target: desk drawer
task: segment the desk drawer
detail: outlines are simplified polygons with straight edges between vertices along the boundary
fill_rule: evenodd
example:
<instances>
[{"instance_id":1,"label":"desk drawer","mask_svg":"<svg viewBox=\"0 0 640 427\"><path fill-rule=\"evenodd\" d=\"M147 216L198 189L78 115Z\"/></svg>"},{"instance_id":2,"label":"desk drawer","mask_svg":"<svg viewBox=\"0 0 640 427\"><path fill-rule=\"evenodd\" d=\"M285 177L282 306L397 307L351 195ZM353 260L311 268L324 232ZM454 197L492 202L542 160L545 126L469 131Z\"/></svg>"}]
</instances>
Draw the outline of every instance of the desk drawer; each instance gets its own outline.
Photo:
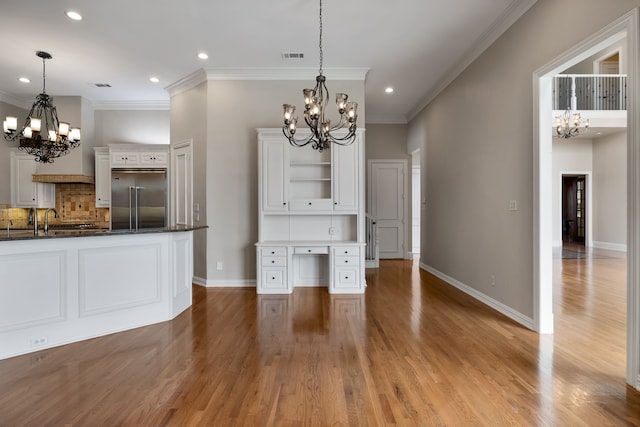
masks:
<instances>
[{"instance_id":1,"label":"desk drawer","mask_svg":"<svg viewBox=\"0 0 640 427\"><path fill-rule=\"evenodd\" d=\"M286 256L262 256L262 266L265 267L272 266L276 266L283 267L287 265L287 260Z\"/></svg>"},{"instance_id":2,"label":"desk drawer","mask_svg":"<svg viewBox=\"0 0 640 427\"><path fill-rule=\"evenodd\" d=\"M302 255L305 254L327 254L329 253L328 248L327 246L315 246L305 247L301 246L299 247L295 247L294 250L294 254Z\"/></svg>"},{"instance_id":3,"label":"desk drawer","mask_svg":"<svg viewBox=\"0 0 640 427\"><path fill-rule=\"evenodd\" d=\"M286 256L286 247L281 246L279 247L262 247L261 252L262 256Z\"/></svg>"},{"instance_id":4,"label":"desk drawer","mask_svg":"<svg viewBox=\"0 0 640 427\"><path fill-rule=\"evenodd\" d=\"M335 256L335 267L348 266L358 266L360 261L359 256Z\"/></svg>"},{"instance_id":5,"label":"desk drawer","mask_svg":"<svg viewBox=\"0 0 640 427\"><path fill-rule=\"evenodd\" d=\"M360 252L360 247L356 246L345 246L343 247L334 247L334 254L337 256L344 256L348 255L353 256L359 256Z\"/></svg>"},{"instance_id":6,"label":"desk drawer","mask_svg":"<svg viewBox=\"0 0 640 427\"><path fill-rule=\"evenodd\" d=\"M265 289L275 290L276 289L286 290L287 288L286 274L284 268L275 268L271 269L264 269L262 272L262 280L261 287Z\"/></svg>"},{"instance_id":7,"label":"desk drawer","mask_svg":"<svg viewBox=\"0 0 640 427\"><path fill-rule=\"evenodd\" d=\"M333 207L331 199L295 199L290 201L290 210L295 211L331 211Z\"/></svg>"}]
</instances>

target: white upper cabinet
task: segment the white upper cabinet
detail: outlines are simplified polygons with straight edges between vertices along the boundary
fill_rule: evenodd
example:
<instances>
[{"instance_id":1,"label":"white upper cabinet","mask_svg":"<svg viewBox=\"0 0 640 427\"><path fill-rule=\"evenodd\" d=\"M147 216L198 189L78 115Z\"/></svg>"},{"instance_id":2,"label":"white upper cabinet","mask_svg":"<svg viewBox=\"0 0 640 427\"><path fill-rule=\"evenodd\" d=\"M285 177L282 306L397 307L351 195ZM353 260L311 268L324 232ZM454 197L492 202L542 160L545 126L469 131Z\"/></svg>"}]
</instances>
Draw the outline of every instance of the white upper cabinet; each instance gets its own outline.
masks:
<instances>
[{"instance_id":1,"label":"white upper cabinet","mask_svg":"<svg viewBox=\"0 0 640 427\"><path fill-rule=\"evenodd\" d=\"M139 166L140 162L140 152L135 152L113 151L111 154L111 167L132 166Z\"/></svg>"},{"instance_id":2,"label":"white upper cabinet","mask_svg":"<svg viewBox=\"0 0 640 427\"><path fill-rule=\"evenodd\" d=\"M273 212L280 212L289 210L288 203L287 187L288 171L288 145L284 145L286 141L282 135L278 136L261 136L259 145L261 171L260 169L262 210Z\"/></svg>"},{"instance_id":3,"label":"white upper cabinet","mask_svg":"<svg viewBox=\"0 0 640 427\"><path fill-rule=\"evenodd\" d=\"M158 152L144 152L140 153L140 164L146 166L167 166L168 162L168 153L160 151Z\"/></svg>"},{"instance_id":4,"label":"white upper cabinet","mask_svg":"<svg viewBox=\"0 0 640 427\"><path fill-rule=\"evenodd\" d=\"M25 153L15 152L11 152L10 164L11 182L11 203L13 207L55 208L55 184L33 182L33 175L36 171L37 164L33 156Z\"/></svg>"},{"instance_id":5,"label":"white upper cabinet","mask_svg":"<svg viewBox=\"0 0 640 427\"><path fill-rule=\"evenodd\" d=\"M110 161L109 153L107 148L95 148L95 183L96 203L96 207L110 207L111 188Z\"/></svg>"},{"instance_id":6,"label":"white upper cabinet","mask_svg":"<svg viewBox=\"0 0 640 427\"><path fill-rule=\"evenodd\" d=\"M333 208L337 211L354 211L358 209L359 162L358 160L360 145L357 139L353 144L346 146L341 146L334 144L331 149L332 153L333 196Z\"/></svg>"},{"instance_id":7,"label":"white upper cabinet","mask_svg":"<svg viewBox=\"0 0 640 427\"><path fill-rule=\"evenodd\" d=\"M160 145L120 145L117 144L109 146L110 160L110 168L147 168L151 167L158 168L164 168L168 167L169 151L169 147Z\"/></svg>"}]
</instances>

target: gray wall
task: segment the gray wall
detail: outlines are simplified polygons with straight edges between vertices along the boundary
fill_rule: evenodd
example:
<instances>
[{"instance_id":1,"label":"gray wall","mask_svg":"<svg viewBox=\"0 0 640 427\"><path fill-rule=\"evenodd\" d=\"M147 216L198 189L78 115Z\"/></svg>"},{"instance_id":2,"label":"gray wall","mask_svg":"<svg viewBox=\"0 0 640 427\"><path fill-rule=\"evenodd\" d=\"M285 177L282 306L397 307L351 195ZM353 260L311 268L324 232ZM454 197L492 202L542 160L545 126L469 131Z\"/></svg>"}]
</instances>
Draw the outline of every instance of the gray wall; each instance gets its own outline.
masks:
<instances>
[{"instance_id":1,"label":"gray wall","mask_svg":"<svg viewBox=\"0 0 640 427\"><path fill-rule=\"evenodd\" d=\"M204 281L207 277L207 261L206 252L208 236L213 234L214 223L207 221L207 210L206 197L208 168L206 163L207 149L207 85L204 83L188 91L171 97L170 124L170 137L171 143L178 143L188 140L192 140L193 154L193 204L199 206L200 222L196 225L204 225L209 224L210 229L194 231L194 276Z\"/></svg>"},{"instance_id":2,"label":"gray wall","mask_svg":"<svg viewBox=\"0 0 640 427\"><path fill-rule=\"evenodd\" d=\"M622 249L626 248L627 236L627 132L621 132L594 140L593 149L593 236L594 246L599 246Z\"/></svg>"},{"instance_id":3,"label":"gray wall","mask_svg":"<svg viewBox=\"0 0 640 427\"><path fill-rule=\"evenodd\" d=\"M169 110L96 110L95 114L96 125L95 126L95 137L98 144L104 146L111 144L130 144L134 143L139 144L169 144L170 138L170 115Z\"/></svg>"},{"instance_id":4,"label":"gray wall","mask_svg":"<svg viewBox=\"0 0 640 427\"><path fill-rule=\"evenodd\" d=\"M406 144L408 132L408 126L405 124L366 124L366 137L365 156L367 160L372 159L410 159L411 155L407 151L407 146Z\"/></svg>"},{"instance_id":5,"label":"gray wall","mask_svg":"<svg viewBox=\"0 0 640 427\"><path fill-rule=\"evenodd\" d=\"M539 0L535 5L409 123L408 147L423 147L423 194L426 198L426 214L422 224L421 262L492 298L529 318L533 318L533 117L532 76L533 72L640 4L640 0L623 0L612 2L597 0ZM508 202L512 199L518 200L518 211L508 211ZM495 286L490 285L490 275L495 275ZM570 15L571 25L566 24Z\"/></svg>"}]
</instances>

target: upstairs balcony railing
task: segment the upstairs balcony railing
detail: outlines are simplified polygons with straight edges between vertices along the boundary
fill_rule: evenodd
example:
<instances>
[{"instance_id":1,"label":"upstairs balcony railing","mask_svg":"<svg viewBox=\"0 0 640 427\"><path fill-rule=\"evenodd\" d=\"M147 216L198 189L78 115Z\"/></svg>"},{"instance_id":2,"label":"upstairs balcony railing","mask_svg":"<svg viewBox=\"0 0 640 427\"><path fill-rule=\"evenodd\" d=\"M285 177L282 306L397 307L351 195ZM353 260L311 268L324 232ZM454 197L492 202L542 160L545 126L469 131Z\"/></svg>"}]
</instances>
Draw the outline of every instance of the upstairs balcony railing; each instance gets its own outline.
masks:
<instances>
[{"instance_id":1,"label":"upstairs balcony railing","mask_svg":"<svg viewBox=\"0 0 640 427\"><path fill-rule=\"evenodd\" d=\"M577 110L627 110L627 76L620 74L562 74L554 77L553 86L553 110L563 110L570 108ZM572 108L572 88L575 88L575 94L577 105Z\"/></svg>"}]
</instances>

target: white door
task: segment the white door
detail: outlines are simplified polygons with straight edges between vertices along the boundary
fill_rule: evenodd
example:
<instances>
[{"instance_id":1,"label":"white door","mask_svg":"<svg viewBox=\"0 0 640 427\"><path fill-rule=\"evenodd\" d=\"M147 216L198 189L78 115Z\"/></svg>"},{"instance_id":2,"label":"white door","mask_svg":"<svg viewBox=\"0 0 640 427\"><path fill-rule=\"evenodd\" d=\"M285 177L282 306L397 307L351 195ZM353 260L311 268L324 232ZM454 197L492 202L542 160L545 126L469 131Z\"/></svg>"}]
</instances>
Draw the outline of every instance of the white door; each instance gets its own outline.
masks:
<instances>
[{"instance_id":1,"label":"white door","mask_svg":"<svg viewBox=\"0 0 640 427\"><path fill-rule=\"evenodd\" d=\"M405 214L405 197L407 160L369 160L369 196L370 212L377 220L379 244L379 259L405 258L406 253L405 246L406 234L405 225L406 221Z\"/></svg>"}]
</instances>

